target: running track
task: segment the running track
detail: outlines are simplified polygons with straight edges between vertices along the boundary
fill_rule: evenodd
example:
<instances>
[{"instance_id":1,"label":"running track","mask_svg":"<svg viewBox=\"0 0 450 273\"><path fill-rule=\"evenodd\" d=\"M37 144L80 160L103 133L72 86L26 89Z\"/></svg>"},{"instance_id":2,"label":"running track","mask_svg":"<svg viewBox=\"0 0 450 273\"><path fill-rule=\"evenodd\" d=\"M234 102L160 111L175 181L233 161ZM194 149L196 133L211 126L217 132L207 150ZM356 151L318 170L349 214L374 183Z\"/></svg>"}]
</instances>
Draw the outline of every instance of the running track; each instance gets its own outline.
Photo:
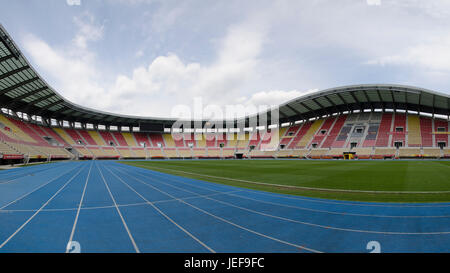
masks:
<instances>
[{"instance_id":1,"label":"running track","mask_svg":"<svg viewBox=\"0 0 450 273\"><path fill-rule=\"evenodd\" d=\"M90 161L86 162L65 162L14 169L0 172L0 252L65 252L69 242L74 242L69 252L76 250L78 243L81 252L369 252L366 245L371 241L379 242L382 252L450 252L450 203L426 204L398 204L337 201L268 193L223 185L171 175L130 166L111 161Z\"/></svg>"}]
</instances>

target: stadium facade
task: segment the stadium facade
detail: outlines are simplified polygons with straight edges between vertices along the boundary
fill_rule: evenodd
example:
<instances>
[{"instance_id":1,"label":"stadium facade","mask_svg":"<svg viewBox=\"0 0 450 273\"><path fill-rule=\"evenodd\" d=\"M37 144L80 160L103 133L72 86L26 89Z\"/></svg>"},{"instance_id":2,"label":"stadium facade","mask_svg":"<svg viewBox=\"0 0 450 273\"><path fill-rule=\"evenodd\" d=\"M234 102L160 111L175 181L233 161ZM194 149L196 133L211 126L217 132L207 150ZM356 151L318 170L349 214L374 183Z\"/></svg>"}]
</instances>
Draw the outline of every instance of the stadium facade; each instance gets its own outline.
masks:
<instances>
[{"instance_id":1,"label":"stadium facade","mask_svg":"<svg viewBox=\"0 0 450 273\"><path fill-rule=\"evenodd\" d=\"M439 158L450 157L449 138L450 96L440 93L416 87L384 84L356 85L328 89L294 99L269 110L232 120L182 120L183 128L178 134L173 134L173 128L180 120L166 118L142 117L116 114L83 107L67 100L51 87L45 81L30 64L4 28L0 24L0 106L2 110L0 117L0 154L3 162L67 159L134 158L214 158L255 157L278 158L341 158L347 155L359 158ZM266 121L274 120L275 112L277 122L273 124ZM228 124L226 129L216 124Z\"/></svg>"}]
</instances>

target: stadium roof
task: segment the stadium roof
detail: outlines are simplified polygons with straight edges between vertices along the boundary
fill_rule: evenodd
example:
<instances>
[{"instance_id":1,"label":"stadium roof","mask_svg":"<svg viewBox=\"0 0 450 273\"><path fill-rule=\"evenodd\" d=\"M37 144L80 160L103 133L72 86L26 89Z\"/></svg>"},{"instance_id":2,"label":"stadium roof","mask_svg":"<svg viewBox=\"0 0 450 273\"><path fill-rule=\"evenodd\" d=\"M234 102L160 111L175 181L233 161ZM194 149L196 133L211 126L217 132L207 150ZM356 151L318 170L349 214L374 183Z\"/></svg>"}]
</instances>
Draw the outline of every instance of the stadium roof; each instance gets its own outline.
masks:
<instances>
[{"instance_id":1,"label":"stadium roof","mask_svg":"<svg viewBox=\"0 0 450 273\"><path fill-rule=\"evenodd\" d=\"M78 105L67 100L50 86L46 82L29 63L4 28L0 24L0 107L6 108L16 112L20 112L43 117L45 119L53 119L74 122L123 126L132 126L137 127L144 123L149 124L158 124L168 128L176 121L175 119L131 116L111 113L92 109ZM410 86L379 84L369 84L367 85L357 85L333 88L302 96L278 106L280 123L302 120L350 111L369 109L401 109L450 116L450 96L445 94ZM267 111L233 121L236 123L245 121L247 125L251 117L267 116L263 120L270 120L271 112Z\"/></svg>"}]
</instances>

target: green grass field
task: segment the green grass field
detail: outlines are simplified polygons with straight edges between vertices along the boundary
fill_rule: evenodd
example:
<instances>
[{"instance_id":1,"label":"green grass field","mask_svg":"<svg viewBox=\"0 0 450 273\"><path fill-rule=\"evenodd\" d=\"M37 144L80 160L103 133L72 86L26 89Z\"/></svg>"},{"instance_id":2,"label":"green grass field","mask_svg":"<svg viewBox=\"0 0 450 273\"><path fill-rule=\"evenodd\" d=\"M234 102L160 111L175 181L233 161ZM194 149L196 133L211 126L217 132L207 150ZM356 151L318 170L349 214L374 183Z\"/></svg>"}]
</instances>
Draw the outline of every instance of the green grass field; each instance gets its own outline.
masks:
<instances>
[{"instance_id":1,"label":"green grass field","mask_svg":"<svg viewBox=\"0 0 450 273\"><path fill-rule=\"evenodd\" d=\"M444 202L450 200L450 161L333 161L311 160L181 160L177 161L130 161L122 163L166 173L235 186L273 192L331 199L363 201L406 202ZM374 192L357 192L359 191L376 191ZM449 191L445 194L441 191Z\"/></svg>"}]
</instances>

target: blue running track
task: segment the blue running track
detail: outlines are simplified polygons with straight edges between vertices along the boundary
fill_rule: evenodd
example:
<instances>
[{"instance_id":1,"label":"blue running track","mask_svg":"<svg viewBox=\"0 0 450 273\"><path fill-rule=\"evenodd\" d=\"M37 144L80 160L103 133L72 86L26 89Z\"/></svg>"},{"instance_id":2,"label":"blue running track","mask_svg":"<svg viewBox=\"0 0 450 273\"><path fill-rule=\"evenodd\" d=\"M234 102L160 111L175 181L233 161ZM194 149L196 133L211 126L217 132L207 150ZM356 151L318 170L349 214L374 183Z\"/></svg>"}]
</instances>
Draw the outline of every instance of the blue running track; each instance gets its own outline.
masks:
<instances>
[{"instance_id":1,"label":"blue running track","mask_svg":"<svg viewBox=\"0 0 450 273\"><path fill-rule=\"evenodd\" d=\"M91 161L87 162L65 162L14 169L0 172L0 252L197 252L371 252L371 243L382 252L450 252L450 203L413 204L368 203L327 200L269 193L223 185L166 174L130 166L111 161Z\"/></svg>"}]
</instances>

